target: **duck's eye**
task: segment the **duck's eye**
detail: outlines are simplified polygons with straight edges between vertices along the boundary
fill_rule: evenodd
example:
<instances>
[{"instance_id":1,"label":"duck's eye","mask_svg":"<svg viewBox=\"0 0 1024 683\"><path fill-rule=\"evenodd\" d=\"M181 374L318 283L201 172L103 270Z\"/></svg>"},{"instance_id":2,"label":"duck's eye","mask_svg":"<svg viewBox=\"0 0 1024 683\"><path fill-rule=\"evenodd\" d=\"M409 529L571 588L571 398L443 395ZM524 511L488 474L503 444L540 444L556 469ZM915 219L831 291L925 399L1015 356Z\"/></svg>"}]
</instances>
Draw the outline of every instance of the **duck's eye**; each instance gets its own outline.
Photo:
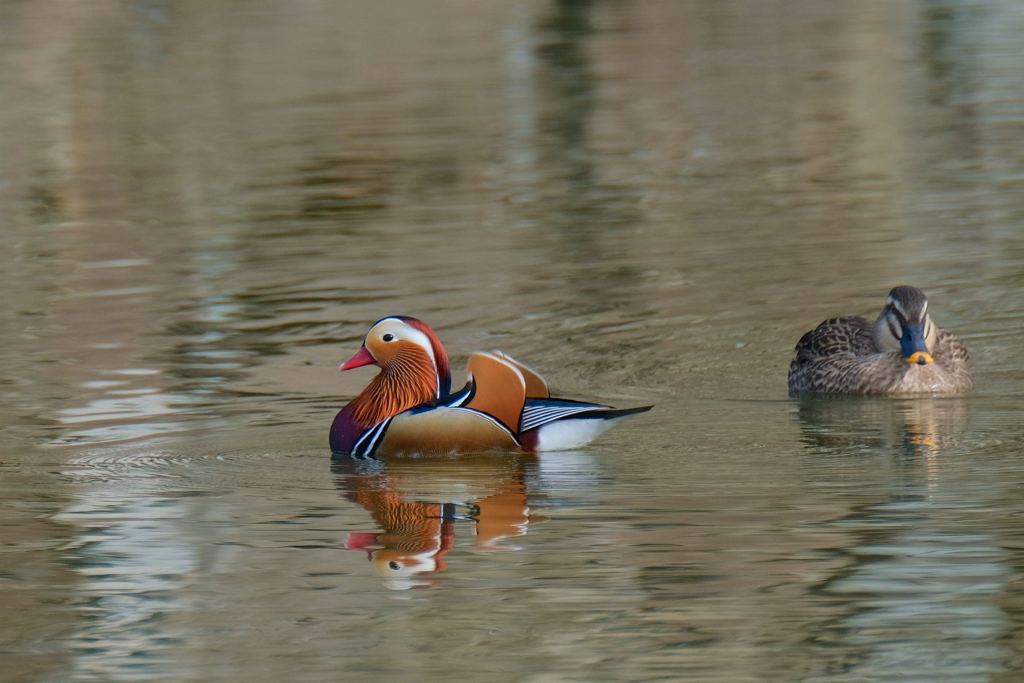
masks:
<instances>
[{"instance_id":1,"label":"duck's eye","mask_svg":"<svg viewBox=\"0 0 1024 683\"><path fill-rule=\"evenodd\" d=\"M384 335L383 334L382 340L385 342L390 342L394 340L394 335L393 335L389 333Z\"/></svg>"},{"instance_id":2,"label":"duck's eye","mask_svg":"<svg viewBox=\"0 0 1024 683\"><path fill-rule=\"evenodd\" d=\"M392 560L388 562L388 564L389 568L396 571L401 569L401 565L397 562Z\"/></svg>"}]
</instances>

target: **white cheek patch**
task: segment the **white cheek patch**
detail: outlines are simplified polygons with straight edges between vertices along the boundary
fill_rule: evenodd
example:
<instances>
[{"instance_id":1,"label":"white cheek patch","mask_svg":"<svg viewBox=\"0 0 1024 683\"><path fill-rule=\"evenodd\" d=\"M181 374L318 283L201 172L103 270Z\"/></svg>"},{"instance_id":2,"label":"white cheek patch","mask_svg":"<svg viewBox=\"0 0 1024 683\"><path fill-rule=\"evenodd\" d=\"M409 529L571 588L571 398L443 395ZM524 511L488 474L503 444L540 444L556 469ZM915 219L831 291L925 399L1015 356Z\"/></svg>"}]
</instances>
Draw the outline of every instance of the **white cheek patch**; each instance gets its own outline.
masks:
<instances>
[{"instance_id":1,"label":"white cheek patch","mask_svg":"<svg viewBox=\"0 0 1024 683\"><path fill-rule=\"evenodd\" d=\"M877 319L873 327L873 337L876 347L879 351L883 352L900 351L900 341L901 327L894 313L887 312Z\"/></svg>"},{"instance_id":2,"label":"white cheek patch","mask_svg":"<svg viewBox=\"0 0 1024 683\"><path fill-rule=\"evenodd\" d=\"M888 329L894 340L898 343L902 336L902 327L899 321L893 316L887 316L886 319Z\"/></svg>"},{"instance_id":3,"label":"white cheek patch","mask_svg":"<svg viewBox=\"0 0 1024 683\"><path fill-rule=\"evenodd\" d=\"M925 339L929 352L934 352L935 346L937 343L937 328L929 316L925 316Z\"/></svg>"}]
</instances>

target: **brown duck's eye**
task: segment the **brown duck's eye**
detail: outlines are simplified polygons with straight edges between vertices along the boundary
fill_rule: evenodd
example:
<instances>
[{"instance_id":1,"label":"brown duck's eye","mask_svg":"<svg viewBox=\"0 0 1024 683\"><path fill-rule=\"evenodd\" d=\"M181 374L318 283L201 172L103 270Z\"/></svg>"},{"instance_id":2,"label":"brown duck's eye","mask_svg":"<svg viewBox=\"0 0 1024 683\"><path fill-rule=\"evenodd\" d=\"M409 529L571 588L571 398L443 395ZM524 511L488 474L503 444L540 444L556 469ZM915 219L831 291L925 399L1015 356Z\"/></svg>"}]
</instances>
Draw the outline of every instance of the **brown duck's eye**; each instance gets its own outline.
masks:
<instances>
[{"instance_id":1,"label":"brown duck's eye","mask_svg":"<svg viewBox=\"0 0 1024 683\"><path fill-rule=\"evenodd\" d=\"M392 560L388 562L388 564L389 568L396 571L401 569L401 565L397 562Z\"/></svg>"},{"instance_id":2,"label":"brown duck's eye","mask_svg":"<svg viewBox=\"0 0 1024 683\"><path fill-rule=\"evenodd\" d=\"M384 342L389 342L394 340L394 335L393 335L389 333L384 335L383 336L382 338Z\"/></svg>"}]
</instances>

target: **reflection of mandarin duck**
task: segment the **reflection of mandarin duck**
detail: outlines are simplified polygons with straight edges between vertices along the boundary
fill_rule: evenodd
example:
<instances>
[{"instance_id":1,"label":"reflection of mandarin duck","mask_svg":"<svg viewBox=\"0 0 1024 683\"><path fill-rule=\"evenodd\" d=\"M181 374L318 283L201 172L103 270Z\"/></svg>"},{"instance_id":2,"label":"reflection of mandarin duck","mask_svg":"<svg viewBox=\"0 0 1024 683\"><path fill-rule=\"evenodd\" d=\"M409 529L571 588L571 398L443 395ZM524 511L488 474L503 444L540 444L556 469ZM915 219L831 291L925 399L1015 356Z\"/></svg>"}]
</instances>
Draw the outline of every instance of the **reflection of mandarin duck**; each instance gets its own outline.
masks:
<instances>
[{"instance_id":1,"label":"reflection of mandarin duck","mask_svg":"<svg viewBox=\"0 0 1024 683\"><path fill-rule=\"evenodd\" d=\"M403 500L399 494L387 491L357 492L353 500L367 509L384 529L382 533L352 532L348 537L347 548L366 550L376 572L384 577L445 570L446 565L442 557L453 546L456 507L452 504L413 502Z\"/></svg>"},{"instance_id":2,"label":"reflection of mandarin duck","mask_svg":"<svg viewBox=\"0 0 1024 683\"><path fill-rule=\"evenodd\" d=\"M789 371L789 390L791 395L810 393L897 395L902 394L963 394L970 390L972 383L968 369L968 353L961 340L952 332L939 328L928 315L928 302L922 290L908 286L898 286L890 292L885 306L873 324L860 317L844 317L826 320L799 340Z\"/></svg>"},{"instance_id":3,"label":"reflection of mandarin duck","mask_svg":"<svg viewBox=\"0 0 1024 683\"><path fill-rule=\"evenodd\" d=\"M448 357L438 337L427 325L414 318L398 316L381 319L370 328L359 351L339 368L343 370L374 364L382 369L369 385L335 416L329 436L333 453L369 457L406 453L447 453L498 449L535 451L572 449L589 442L620 419L631 414L649 410L650 406L626 409L551 397L546 383L536 372L500 352L471 354L468 362L469 382L457 393L450 393L451 380Z\"/></svg>"},{"instance_id":4,"label":"reflection of mandarin duck","mask_svg":"<svg viewBox=\"0 0 1024 683\"><path fill-rule=\"evenodd\" d=\"M364 472L343 472L354 465L339 464L336 470L343 475L338 481L349 499L366 509L383 532L350 532L346 546L351 549L365 550L378 575L395 578L408 578L419 574L442 571L448 568L443 557L454 545L456 523L473 521L476 548L483 550L501 550L500 540L525 534L530 517L520 463L479 458L465 464L465 470L451 460L429 461L407 461L406 465L392 465L388 471ZM412 498L421 496L440 499L445 502L424 502Z\"/></svg>"}]
</instances>

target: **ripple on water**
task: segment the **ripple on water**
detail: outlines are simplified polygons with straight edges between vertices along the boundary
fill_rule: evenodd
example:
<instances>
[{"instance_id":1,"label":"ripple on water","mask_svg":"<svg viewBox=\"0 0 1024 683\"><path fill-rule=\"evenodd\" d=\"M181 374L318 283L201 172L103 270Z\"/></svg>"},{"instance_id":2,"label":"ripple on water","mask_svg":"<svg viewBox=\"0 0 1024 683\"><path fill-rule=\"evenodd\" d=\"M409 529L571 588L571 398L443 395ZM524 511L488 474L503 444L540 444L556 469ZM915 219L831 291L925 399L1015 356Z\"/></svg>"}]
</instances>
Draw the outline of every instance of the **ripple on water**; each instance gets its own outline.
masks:
<instances>
[{"instance_id":1,"label":"ripple on water","mask_svg":"<svg viewBox=\"0 0 1024 683\"><path fill-rule=\"evenodd\" d=\"M59 466L60 473L77 485L116 483L118 489L134 486L141 495L174 491L181 495L189 495L214 492L234 492L243 496L252 492L269 490L288 491L296 489L324 487L323 474L327 467L327 459L323 450L299 451L237 449L225 445L230 434L191 440L187 449L175 448L172 441L161 445L146 441L79 448ZM297 463L311 463L309 467L296 467Z\"/></svg>"},{"instance_id":2,"label":"ripple on water","mask_svg":"<svg viewBox=\"0 0 1024 683\"><path fill-rule=\"evenodd\" d=\"M86 451L68 459L62 469L63 473L79 482L121 480L151 479L180 480L187 476L186 470L195 463L196 458L162 450L149 448L138 450L104 448Z\"/></svg>"},{"instance_id":3,"label":"ripple on water","mask_svg":"<svg viewBox=\"0 0 1024 683\"><path fill-rule=\"evenodd\" d=\"M105 378L88 380L80 383L78 397L83 403L62 408L57 413L57 422L65 427L50 443L56 445L113 443L169 434L193 427L209 426L215 419L211 416L202 414L202 396L170 390L159 385L168 383L161 371L151 368L137 367L97 371Z\"/></svg>"}]
</instances>

